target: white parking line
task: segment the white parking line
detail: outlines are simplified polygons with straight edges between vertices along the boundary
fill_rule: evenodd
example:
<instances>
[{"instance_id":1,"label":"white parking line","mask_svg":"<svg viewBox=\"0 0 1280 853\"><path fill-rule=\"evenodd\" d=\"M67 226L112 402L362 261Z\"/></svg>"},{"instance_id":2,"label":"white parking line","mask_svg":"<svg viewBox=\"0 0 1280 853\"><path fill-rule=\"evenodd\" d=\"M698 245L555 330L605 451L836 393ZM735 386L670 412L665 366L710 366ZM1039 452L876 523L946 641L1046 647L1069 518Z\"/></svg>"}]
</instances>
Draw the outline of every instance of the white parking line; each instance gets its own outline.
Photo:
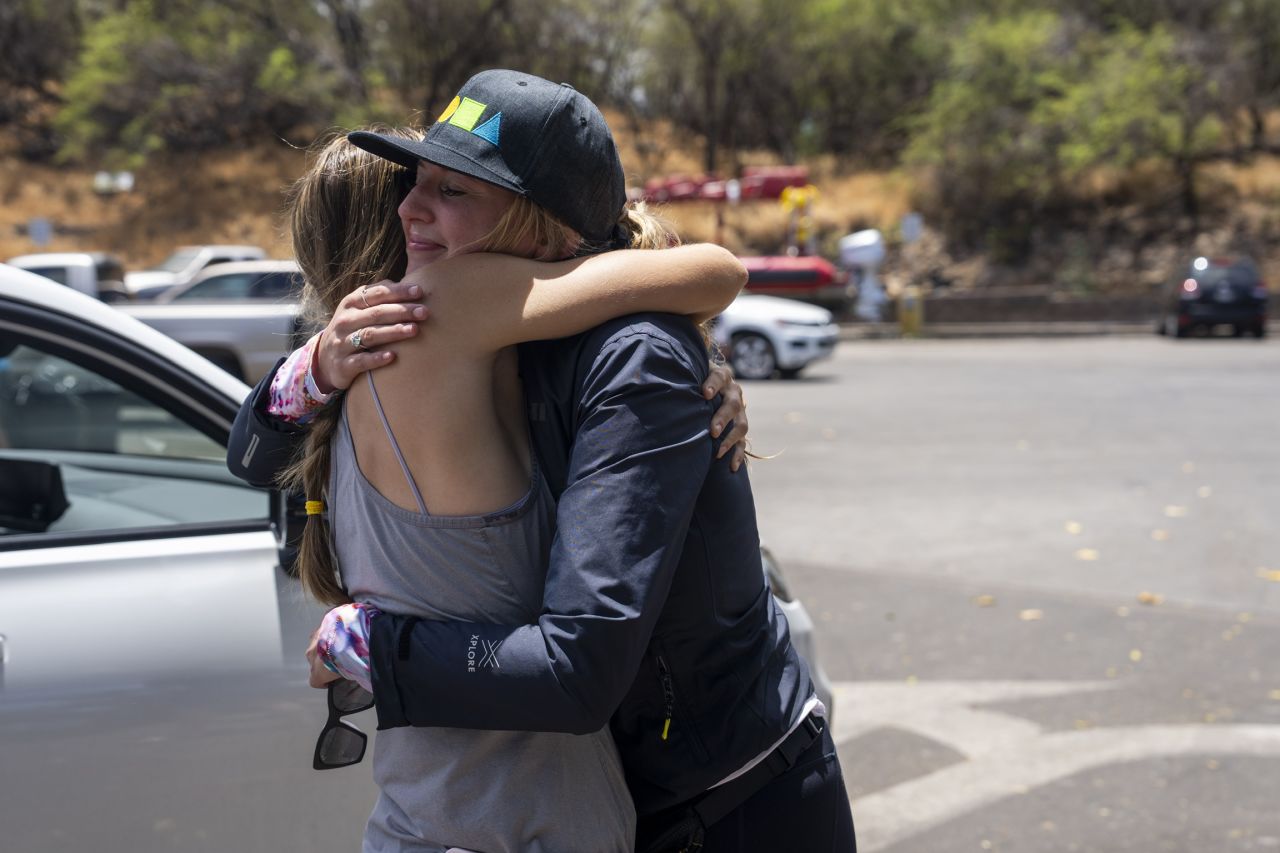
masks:
<instances>
[{"instance_id":1,"label":"white parking line","mask_svg":"<svg viewBox=\"0 0 1280 853\"><path fill-rule=\"evenodd\" d=\"M871 853L1012 795L1021 794L1086 770L1149 759L1204 754L1236 754L1280 758L1280 725L1164 725L1130 726L1047 733L1030 721L999 712L975 710L965 705L1103 689L1114 686L1114 682L948 682L932 684L873 683L836 685L836 725L833 734L839 744L877 728L905 729L943 743L971 759L851 801L860 850Z\"/></svg>"},{"instance_id":2,"label":"white parking line","mask_svg":"<svg viewBox=\"0 0 1280 853\"><path fill-rule=\"evenodd\" d=\"M837 683L834 687L837 715L833 736L838 744L875 729L889 727L909 731L944 744L971 759L1001 748L1010 742L1033 737L1041 733L1041 727L1026 719L997 711L975 709L971 706L1021 699L1055 696L1110 689L1117 685L1113 681L1066 682L1050 681L911 682Z\"/></svg>"}]
</instances>

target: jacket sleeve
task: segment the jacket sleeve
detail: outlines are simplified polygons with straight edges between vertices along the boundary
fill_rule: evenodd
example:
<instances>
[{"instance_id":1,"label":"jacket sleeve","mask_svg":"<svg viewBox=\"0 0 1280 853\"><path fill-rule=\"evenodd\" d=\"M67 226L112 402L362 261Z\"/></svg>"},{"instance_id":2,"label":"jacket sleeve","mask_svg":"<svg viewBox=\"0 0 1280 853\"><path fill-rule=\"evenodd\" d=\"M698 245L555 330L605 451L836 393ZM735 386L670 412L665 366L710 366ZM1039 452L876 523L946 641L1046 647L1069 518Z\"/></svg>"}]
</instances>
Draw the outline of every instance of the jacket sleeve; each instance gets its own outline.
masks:
<instances>
[{"instance_id":1,"label":"jacket sleeve","mask_svg":"<svg viewBox=\"0 0 1280 853\"><path fill-rule=\"evenodd\" d=\"M286 467L292 459L297 442L305 435L305 430L265 414L269 403L271 381L285 360L281 358L258 384L242 404L231 427L227 448L227 465L232 474L254 486L274 487L278 473Z\"/></svg>"},{"instance_id":2,"label":"jacket sleeve","mask_svg":"<svg viewBox=\"0 0 1280 853\"><path fill-rule=\"evenodd\" d=\"M589 733L604 727L631 687L669 589L701 487L712 460L713 444L708 432L711 410L700 390L707 369L705 357L696 362L686 348L640 324L608 340L595 357L582 382L566 486L557 506L557 529L544 590L543 610L536 624L518 626L418 620L384 613L372 619L370 647L379 729L405 725Z\"/></svg>"}]
</instances>

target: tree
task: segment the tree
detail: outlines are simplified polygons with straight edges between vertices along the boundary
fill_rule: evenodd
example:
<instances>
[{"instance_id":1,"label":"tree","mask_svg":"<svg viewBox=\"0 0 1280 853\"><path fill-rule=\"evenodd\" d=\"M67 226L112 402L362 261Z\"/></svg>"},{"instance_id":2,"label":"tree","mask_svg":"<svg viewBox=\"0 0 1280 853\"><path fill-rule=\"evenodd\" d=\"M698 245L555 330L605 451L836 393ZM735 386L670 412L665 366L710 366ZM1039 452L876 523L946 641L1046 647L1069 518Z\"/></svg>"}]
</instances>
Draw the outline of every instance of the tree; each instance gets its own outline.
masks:
<instances>
[{"instance_id":1,"label":"tree","mask_svg":"<svg viewBox=\"0 0 1280 853\"><path fill-rule=\"evenodd\" d=\"M944 27L963 13L955 4L929 0L903 0L894 4L873 0L818 0L802 35L800 53L811 60L797 88L811 94L810 110L821 130L817 148L841 154L860 154L864 159L886 163L896 162L908 140L908 117L921 112L935 81L941 79L947 60L950 36Z\"/></svg>"},{"instance_id":2,"label":"tree","mask_svg":"<svg viewBox=\"0 0 1280 853\"><path fill-rule=\"evenodd\" d=\"M810 24L813 0L660 0L656 18L644 37L646 71L641 75L643 105L653 116L662 116L702 136L703 170L717 172L722 149L769 148L789 158L796 156L805 139L814 136L815 121L810 93L801 83L810 67L823 57L805 51L802 36Z\"/></svg>"},{"instance_id":3,"label":"tree","mask_svg":"<svg viewBox=\"0 0 1280 853\"><path fill-rule=\"evenodd\" d=\"M909 123L912 136L906 155L907 164L925 169L932 176L933 196L924 200L925 210L962 244L973 247L983 243L1009 261L1023 257L1029 249L1035 220L1062 192L1062 176L1058 156L1057 127L1037 120L1042 103L1057 97L1076 71L1076 34L1059 15L1041 11L1010 17L980 16L954 42L942 80L933 87L923 111Z\"/></svg>"},{"instance_id":4,"label":"tree","mask_svg":"<svg viewBox=\"0 0 1280 853\"><path fill-rule=\"evenodd\" d=\"M331 23L339 47L346 84L353 98L360 101L368 100L368 93L365 77L365 67L370 58L364 24L358 4L355 0L323 0L323 7Z\"/></svg>"},{"instance_id":5,"label":"tree","mask_svg":"<svg viewBox=\"0 0 1280 853\"><path fill-rule=\"evenodd\" d=\"M1062 128L1059 156L1070 176L1076 179L1100 167L1128 171L1145 162L1167 163L1177 177L1183 212L1196 223L1200 207L1195 182L1197 168L1205 162L1229 156L1220 146L1224 126L1214 111L1219 107L1218 91L1204 61L1208 50L1185 33L1177 34L1161 24L1146 32L1129 27L1089 39L1082 49L1089 55L1085 72L1067 82L1061 93L1038 106L1037 122Z\"/></svg>"},{"instance_id":6,"label":"tree","mask_svg":"<svg viewBox=\"0 0 1280 853\"><path fill-rule=\"evenodd\" d=\"M376 40L379 67L387 83L406 107L422 111L425 122L432 122L464 81L482 68L506 66L501 57L512 36L509 26L513 0L478 0L468 3L454 3L447 0L372 0L365 12L375 24L371 29L371 39Z\"/></svg>"},{"instance_id":7,"label":"tree","mask_svg":"<svg viewBox=\"0 0 1280 853\"><path fill-rule=\"evenodd\" d=\"M54 143L49 118L61 101L59 86L78 49L80 21L75 0L8 0L0 4L0 43L5 47L0 52L0 125L11 125L16 129L22 150L31 156L43 156L53 153Z\"/></svg>"},{"instance_id":8,"label":"tree","mask_svg":"<svg viewBox=\"0 0 1280 853\"><path fill-rule=\"evenodd\" d=\"M1238 102L1242 104L1249 123L1249 146L1254 152L1267 151L1280 154L1280 147L1267 138L1266 115L1280 106L1280 5L1273 0L1232 0L1220 5L1222 27L1213 31L1225 35L1219 42L1219 61L1236 62L1239 86Z\"/></svg>"},{"instance_id":9,"label":"tree","mask_svg":"<svg viewBox=\"0 0 1280 853\"><path fill-rule=\"evenodd\" d=\"M753 9L747 0L665 0L663 6L672 19L681 25L688 42L691 46L696 82L696 108L687 114L688 122L704 136L703 169L714 174L717 166L717 150L722 138L722 107L725 96L725 60L727 51L734 42L741 43L743 34L749 27L748 20Z\"/></svg>"},{"instance_id":10,"label":"tree","mask_svg":"<svg viewBox=\"0 0 1280 853\"><path fill-rule=\"evenodd\" d=\"M154 3L149 0L127 0L119 11L107 13L87 27L79 60L65 85L65 104L55 123L65 140L61 156L106 167L137 166L156 151L203 150L256 135L279 134L330 120L336 86L331 77L307 65L279 34L227 6L200 3L196 0Z\"/></svg>"}]
</instances>

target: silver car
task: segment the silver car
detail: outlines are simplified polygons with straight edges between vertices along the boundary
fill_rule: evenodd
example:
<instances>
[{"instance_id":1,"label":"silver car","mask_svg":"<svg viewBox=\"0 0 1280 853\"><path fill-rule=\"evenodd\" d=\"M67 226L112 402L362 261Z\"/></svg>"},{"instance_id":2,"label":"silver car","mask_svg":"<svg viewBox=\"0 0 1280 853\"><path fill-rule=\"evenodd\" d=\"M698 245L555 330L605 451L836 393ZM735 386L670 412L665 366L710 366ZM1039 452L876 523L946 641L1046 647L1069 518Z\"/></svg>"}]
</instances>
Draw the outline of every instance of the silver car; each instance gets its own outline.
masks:
<instances>
[{"instance_id":1,"label":"silver car","mask_svg":"<svg viewBox=\"0 0 1280 853\"><path fill-rule=\"evenodd\" d=\"M304 601L298 582L281 571L279 531L288 526L279 497L236 480L225 468L225 436L247 387L175 342L114 309L28 273L0 264L0 828L0 849L18 851L356 850L375 795L367 762L355 768L321 773L311 770L313 743L326 718L325 695L308 687L303 649L323 610ZM373 729L372 714L354 719L366 731Z\"/></svg>"},{"instance_id":2,"label":"silver car","mask_svg":"<svg viewBox=\"0 0 1280 853\"><path fill-rule=\"evenodd\" d=\"M297 580L280 568L291 563L282 536L299 518L280 495L249 487L228 473L224 460L226 434L248 387L179 344L115 309L37 276L0 264L0 849L8 851L215 851L356 850L375 797L368 760L355 767L318 773L310 768L315 740L326 719L325 695L308 687L303 649L323 609L305 600ZM811 624L800 603L789 599L771 558L768 575L788 611L798 647L812 654ZM372 711L353 719L372 736Z\"/></svg>"},{"instance_id":3,"label":"silver car","mask_svg":"<svg viewBox=\"0 0 1280 853\"><path fill-rule=\"evenodd\" d=\"M290 260L258 260L215 264L200 271L188 283L176 286L157 297L155 303L192 302L261 301L271 303L296 302L302 289L303 280L297 262Z\"/></svg>"}]
</instances>

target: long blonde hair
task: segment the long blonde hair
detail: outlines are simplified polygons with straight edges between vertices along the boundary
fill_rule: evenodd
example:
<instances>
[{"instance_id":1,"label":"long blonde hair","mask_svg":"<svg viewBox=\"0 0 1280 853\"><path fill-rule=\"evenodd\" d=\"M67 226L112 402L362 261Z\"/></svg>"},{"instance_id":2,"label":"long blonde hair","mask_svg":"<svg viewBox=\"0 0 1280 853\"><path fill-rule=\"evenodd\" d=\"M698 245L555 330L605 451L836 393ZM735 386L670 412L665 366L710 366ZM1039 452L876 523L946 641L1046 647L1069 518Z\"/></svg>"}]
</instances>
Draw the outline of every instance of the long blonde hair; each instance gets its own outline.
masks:
<instances>
[{"instance_id":1,"label":"long blonde hair","mask_svg":"<svg viewBox=\"0 0 1280 853\"><path fill-rule=\"evenodd\" d=\"M318 325L326 324L346 295L362 286L403 276L406 264L403 232L395 211L412 185L413 172L349 144L344 134L332 134L317 141L309 169L292 187L286 203L294 253L305 281L301 305L305 319ZM331 444L342 409L332 404L316 412L296 459L279 477L282 487L303 492L308 500L326 501L331 461ZM297 564L304 587L315 599L331 606L351 601L340 581L337 564L329 544L328 523L322 515L308 515L299 548ZM374 128L378 131L416 141L422 135L406 129Z\"/></svg>"},{"instance_id":2,"label":"long blonde hair","mask_svg":"<svg viewBox=\"0 0 1280 853\"><path fill-rule=\"evenodd\" d=\"M577 255L594 254L621 247L588 243L568 225L527 197L517 196L490 232L466 248L468 252L514 253L516 247L532 246L534 250L522 254L536 261L554 261ZM626 239L625 249L661 249L680 245L681 239L670 223L653 212L641 201L625 206L617 223Z\"/></svg>"}]
</instances>

